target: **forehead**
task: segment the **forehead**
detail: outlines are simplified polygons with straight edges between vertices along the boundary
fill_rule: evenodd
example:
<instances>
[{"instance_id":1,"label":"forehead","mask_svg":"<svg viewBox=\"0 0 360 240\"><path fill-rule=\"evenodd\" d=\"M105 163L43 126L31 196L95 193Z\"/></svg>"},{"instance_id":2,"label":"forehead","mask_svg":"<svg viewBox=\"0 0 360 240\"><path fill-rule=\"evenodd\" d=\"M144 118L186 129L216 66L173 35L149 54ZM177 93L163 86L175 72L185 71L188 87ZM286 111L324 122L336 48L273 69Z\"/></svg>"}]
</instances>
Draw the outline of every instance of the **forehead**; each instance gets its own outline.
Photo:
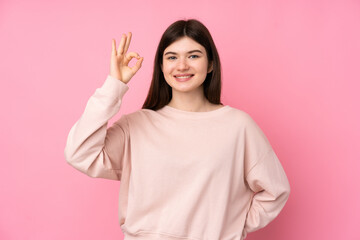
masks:
<instances>
[{"instance_id":1,"label":"forehead","mask_svg":"<svg viewBox=\"0 0 360 240\"><path fill-rule=\"evenodd\" d=\"M171 44L164 50L164 54L168 51L179 53L185 53L192 50L200 50L204 53L205 51L204 47L202 45L190 38L185 36L179 39Z\"/></svg>"}]
</instances>

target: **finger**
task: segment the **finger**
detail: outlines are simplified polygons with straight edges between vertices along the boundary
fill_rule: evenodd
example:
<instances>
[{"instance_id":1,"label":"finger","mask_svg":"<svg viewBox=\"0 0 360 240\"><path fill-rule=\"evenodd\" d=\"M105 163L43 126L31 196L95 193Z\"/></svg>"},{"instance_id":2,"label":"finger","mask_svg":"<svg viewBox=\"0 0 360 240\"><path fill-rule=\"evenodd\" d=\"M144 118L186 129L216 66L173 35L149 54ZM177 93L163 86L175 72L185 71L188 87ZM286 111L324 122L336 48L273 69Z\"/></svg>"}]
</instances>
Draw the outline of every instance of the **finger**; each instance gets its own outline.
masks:
<instances>
[{"instance_id":1,"label":"finger","mask_svg":"<svg viewBox=\"0 0 360 240\"><path fill-rule=\"evenodd\" d=\"M112 55L116 55L116 43L115 39L112 39Z\"/></svg>"},{"instance_id":2,"label":"finger","mask_svg":"<svg viewBox=\"0 0 360 240\"><path fill-rule=\"evenodd\" d=\"M126 35L124 34L122 34L122 36L121 40L119 44L118 51L118 55L122 55L124 52L124 47L126 39Z\"/></svg>"},{"instance_id":3,"label":"finger","mask_svg":"<svg viewBox=\"0 0 360 240\"><path fill-rule=\"evenodd\" d=\"M131 67L131 69L134 75L140 68L141 68L144 57L141 57L136 63L132 69Z\"/></svg>"},{"instance_id":4,"label":"finger","mask_svg":"<svg viewBox=\"0 0 360 240\"><path fill-rule=\"evenodd\" d=\"M140 57L138 53L134 52L131 52L127 53L124 59L123 63L126 67L128 65L132 58L136 58L139 59Z\"/></svg>"},{"instance_id":5,"label":"finger","mask_svg":"<svg viewBox=\"0 0 360 240\"><path fill-rule=\"evenodd\" d=\"M124 51L125 54L127 52L131 41L132 35L132 34L133 33L129 32L127 37L125 46Z\"/></svg>"}]
</instances>

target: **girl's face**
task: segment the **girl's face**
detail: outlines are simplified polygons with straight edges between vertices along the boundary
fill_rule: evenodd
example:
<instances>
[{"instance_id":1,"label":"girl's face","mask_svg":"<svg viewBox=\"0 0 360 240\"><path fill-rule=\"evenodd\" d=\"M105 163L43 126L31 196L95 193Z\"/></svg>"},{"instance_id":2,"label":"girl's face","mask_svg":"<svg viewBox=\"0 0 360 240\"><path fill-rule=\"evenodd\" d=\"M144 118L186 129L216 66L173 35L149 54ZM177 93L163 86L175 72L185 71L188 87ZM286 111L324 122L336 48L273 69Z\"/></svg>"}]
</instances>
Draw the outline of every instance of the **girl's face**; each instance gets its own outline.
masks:
<instances>
[{"instance_id":1,"label":"girl's face","mask_svg":"<svg viewBox=\"0 0 360 240\"><path fill-rule=\"evenodd\" d=\"M163 59L163 63L161 67L166 81L172 88L173 91L189 92L195 89L202 85L208 73L212 71L212 66L209 67L208 59L205 48L200 44L188 37L182 37L182 38L174 42L170 45L164 50Z\"/></svg>"}]
</instances>

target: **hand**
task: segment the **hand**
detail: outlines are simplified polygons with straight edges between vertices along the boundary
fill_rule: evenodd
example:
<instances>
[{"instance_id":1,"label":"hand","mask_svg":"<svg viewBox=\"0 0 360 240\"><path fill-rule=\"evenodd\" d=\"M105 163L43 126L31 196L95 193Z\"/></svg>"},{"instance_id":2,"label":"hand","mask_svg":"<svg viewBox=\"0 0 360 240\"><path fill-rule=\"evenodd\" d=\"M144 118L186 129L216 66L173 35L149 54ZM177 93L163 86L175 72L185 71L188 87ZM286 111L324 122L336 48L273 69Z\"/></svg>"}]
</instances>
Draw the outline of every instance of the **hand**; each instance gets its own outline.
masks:
<instances>
[{"instance_id":1,"label":"hand","mask_svg":"<svg viewBox=\"0 0 360 240\"><path fill-rule=\"evenodd\" d=\"M143 57L140 57L138 53L132 52L127 53L130 43L132 35L130 31L127 36L123 34L117 51L116 48L116 44L115 39L112 39L112 49L110 65L110 75L113 77L118 79L127 84L130 80L141 67L143 61ZM128 65L132 58L136 58L137 60L136 64L131 68Z\"/></svg>"}]
</instances>

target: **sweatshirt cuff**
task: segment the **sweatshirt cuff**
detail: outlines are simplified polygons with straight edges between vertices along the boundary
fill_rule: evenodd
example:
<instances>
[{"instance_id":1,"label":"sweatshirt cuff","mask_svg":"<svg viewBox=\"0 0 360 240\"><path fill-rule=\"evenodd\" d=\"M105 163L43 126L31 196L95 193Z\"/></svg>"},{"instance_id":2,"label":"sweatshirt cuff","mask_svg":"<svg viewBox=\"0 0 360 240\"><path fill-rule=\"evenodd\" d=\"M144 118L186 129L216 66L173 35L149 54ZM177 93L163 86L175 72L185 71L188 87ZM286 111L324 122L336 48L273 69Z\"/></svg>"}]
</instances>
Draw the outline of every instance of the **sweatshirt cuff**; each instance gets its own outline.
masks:
<instances>
[{"instance_id":1,"label":"sweatshirt cuff","mask_svg":"<svg viewBox=\"0 0 360 240\"><path fill-rule=\"evenodd\" d=\"M122 98L127 91L129 90L129 86L125 83L120 80L109 75L107 75L107 77L100 89L107 95L109 96L113 96L113 97L122 99Z\"/></svg>"}]
</instances>

